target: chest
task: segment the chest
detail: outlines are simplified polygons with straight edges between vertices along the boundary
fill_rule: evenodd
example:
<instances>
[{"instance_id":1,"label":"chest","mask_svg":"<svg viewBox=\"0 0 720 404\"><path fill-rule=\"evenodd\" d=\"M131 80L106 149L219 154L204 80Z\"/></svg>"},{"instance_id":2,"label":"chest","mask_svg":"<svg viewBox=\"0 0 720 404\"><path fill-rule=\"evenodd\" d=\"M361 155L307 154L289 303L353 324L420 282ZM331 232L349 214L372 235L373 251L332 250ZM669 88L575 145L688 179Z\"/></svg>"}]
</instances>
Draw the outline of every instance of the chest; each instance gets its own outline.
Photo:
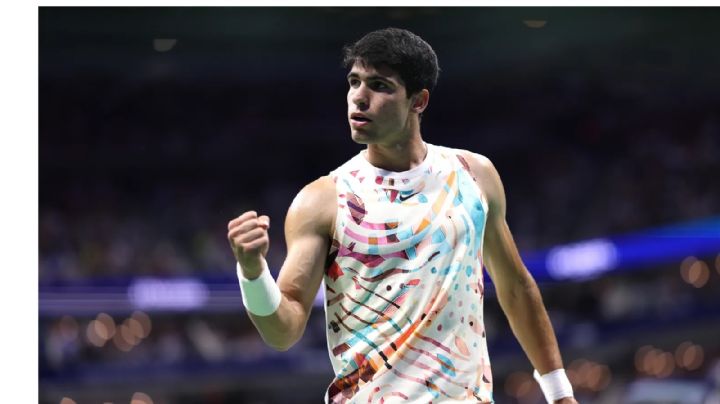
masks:
<instances>
[{"instance_id":1,"label":"chest","mask_svg":"<svg viewBox=\"0 0 720 404\"><path fill-rule=\"evenodd\" d=\"M470 176L461 169L429 176L407 187L389 187L382 184L364 184L356 182L345 181L339 195L339 208L336 226L336 234L346 247L355 249L360 248L371 253L398 251L426 244L442 244L450 248L462 243L475 250L478 237L484 226L486 209L479 189Z\"/></svg>"}]
</instances>

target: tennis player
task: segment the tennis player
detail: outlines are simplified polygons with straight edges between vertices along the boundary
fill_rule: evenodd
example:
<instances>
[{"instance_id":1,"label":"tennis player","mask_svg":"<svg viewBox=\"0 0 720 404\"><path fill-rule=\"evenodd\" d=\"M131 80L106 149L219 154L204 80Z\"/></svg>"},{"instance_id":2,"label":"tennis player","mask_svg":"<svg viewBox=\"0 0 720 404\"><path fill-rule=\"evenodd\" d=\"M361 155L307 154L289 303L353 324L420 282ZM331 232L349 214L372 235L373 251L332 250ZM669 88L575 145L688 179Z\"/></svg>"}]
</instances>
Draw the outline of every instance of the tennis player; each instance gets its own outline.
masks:
<instances>
[{"instance_id":1,"label":"tennis player","mask_svg":"<svg viewBox=\"0 0 720 404\"><path fill-rule=\"evenodd\" d=\"M291 204L284 224L288 252L276 283L267 267L269 217L250 210L228 222L228 238L237 261L237 270L244 303L255 326L266 343L277 350L288 350L303 334L318 289L324 280L328 349L335 376L326 393L325 403L379 403L383 402L434 403L493 403L492 377L483 318L484 291L483 264L494 282L498 299L514 333L530 361L548 403L576 404L571 385L565 373L555 336L537 286L521 260L506 221L505 193L499 175L488 158L473 152L426 143L421 136L421 120L440 72L436 54L427 42L407 30L391 28L371 32L344 50L344 63L348 70L347 116L352 140L367 147L335 170L302 188Z\"/></svg>"}]
</instances>

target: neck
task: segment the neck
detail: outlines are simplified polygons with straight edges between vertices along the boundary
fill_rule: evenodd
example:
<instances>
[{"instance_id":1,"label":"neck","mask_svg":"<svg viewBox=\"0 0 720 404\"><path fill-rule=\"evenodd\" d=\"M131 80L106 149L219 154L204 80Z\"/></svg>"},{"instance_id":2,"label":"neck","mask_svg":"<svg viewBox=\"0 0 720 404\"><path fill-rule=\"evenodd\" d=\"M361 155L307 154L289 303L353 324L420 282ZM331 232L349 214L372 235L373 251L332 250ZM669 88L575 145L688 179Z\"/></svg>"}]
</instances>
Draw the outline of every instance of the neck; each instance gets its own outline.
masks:
<instances>
[{"instance_id":1,"label":"neck","mask_svg":"<svg viewBox=\"0 0 720 404\"><path fill-rule=\"evenodd\" d=\"M415 135L411 135L409 138L387 144L368 144L365 156L369 163L375 167L390 171L400 172L409 170L421 164L425 159L427 152L427 147L423 141L418 131Z\"/></svg>"}]
</instances>

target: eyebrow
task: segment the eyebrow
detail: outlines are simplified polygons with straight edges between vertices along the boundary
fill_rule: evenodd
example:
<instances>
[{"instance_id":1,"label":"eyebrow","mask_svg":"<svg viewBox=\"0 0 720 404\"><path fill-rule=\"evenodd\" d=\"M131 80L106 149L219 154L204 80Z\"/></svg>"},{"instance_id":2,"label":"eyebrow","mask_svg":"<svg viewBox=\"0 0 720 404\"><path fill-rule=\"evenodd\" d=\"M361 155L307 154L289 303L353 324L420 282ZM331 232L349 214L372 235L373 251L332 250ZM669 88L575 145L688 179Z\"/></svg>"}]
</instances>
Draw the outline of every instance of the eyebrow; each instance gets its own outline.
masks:
<instances>
[{"instance_id":1,"label":"eyebrow","mask_svg":"<svg viewBox=\"0 0 720 404\"><path fill-rule=\"evenodd\" d=\"M381 80L390 83L394 84L394 82L390 79L384 76L378 75L372 75L365 78L368 80ZM360 78L360 75L354 72L350 72L347 76L347 79L354 78Z\"/></svg>"}]
</instances>

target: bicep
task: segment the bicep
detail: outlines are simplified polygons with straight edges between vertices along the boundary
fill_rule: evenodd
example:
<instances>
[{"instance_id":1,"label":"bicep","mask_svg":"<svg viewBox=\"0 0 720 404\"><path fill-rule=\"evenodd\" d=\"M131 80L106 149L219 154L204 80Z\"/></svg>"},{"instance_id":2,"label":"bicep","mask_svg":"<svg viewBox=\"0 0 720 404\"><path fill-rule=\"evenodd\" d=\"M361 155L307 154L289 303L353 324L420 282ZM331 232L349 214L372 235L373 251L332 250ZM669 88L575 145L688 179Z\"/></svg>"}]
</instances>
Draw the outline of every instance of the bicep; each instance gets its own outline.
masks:
<instances>
[{"instance_id":1,"label":"bicep","mask_svg":"<svg viewBox=\"0 0 720 404\"><path fill-rule=\"evenodd\" d=\"M287 298L300 303L305 312L309 313L324 274L324 265L329 243L328 239L316 234L304 234L288 242L288 254L280 272L277 283L280 289Z\"/></svg>"},{"instance_id":2,"label":"bicep","mask_svg":"<svg viewBox=\"0 0 720 404\"><path fill-rule=\"evenodd\" d=\"M524 284L528 274L523 264L513 237L506 220L506 205L504 188L499 175L493 164L485 156L475 155L474 166L475 175L488 201L488 209L486 226L483 244L483 258L487 269L495 285L499 292L505 288L518 286Z\"/></svg>"},{"instance_id":3,"label":"bicep","mask_svg":"<svg viewBox=\"0 0 720 404\"><path fill-rule=\"evenodd\" d=\"M508 288L524 285L527 278L528 274L519 254L518 250L506 221L504 217L489 215L484 242L484 260L489 273L499 293Z\"/></svg>"},{"instance_id":4,"label":"bicep","mask_svg":"<svg viewBox=\"0 0 720 404\"><path fill-rule=\"evenodd\" d=\"M306 315L308 316L323 277L330 241L330 230L332 226L335 210L335 192L334 183L325 176L306 187L297 195L288 211L285 223L285 236L287 244L287 255L280 272L277 282L280 289L289 300L300 304Z\"/></svg>"}]
</instances>

